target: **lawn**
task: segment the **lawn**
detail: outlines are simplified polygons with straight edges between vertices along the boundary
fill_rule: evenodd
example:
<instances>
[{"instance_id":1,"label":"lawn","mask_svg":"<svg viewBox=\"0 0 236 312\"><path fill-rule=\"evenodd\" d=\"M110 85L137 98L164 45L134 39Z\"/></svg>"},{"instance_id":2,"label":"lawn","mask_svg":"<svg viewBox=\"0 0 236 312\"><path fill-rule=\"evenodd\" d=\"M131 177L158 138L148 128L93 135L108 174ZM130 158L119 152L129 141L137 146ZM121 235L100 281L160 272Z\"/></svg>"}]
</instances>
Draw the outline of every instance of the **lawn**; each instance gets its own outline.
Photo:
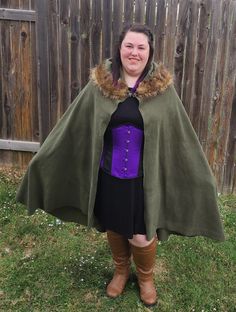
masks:
<instances>
[{"instance_id":1,"label":"lawn","mask_svg":"<svg viewBox=\"0 0 236 312\"><path fill-rule=\"evenodd\" d=\"M159 296L159 302L157 306L151 309L145 308L139 300L137 282L133 272L123 295L116 299L107 298L105 292L106 284L112 276L112 262L105 235L72 223L64 223L40 211L30 217L23 206L15 202L15 192L21 176L15 171L7 171L0 170L0 311L35 312L39 311L46 312L63 311L74 312L99 311L130 312L148 311L169 312L236 312L236 196L219 196L219 205L225 229L226 242L220 243L202 237L192 238L187 238L172 236L169 240L158 245L155 272L155 281Z\"/></svg>"}]
</instances>

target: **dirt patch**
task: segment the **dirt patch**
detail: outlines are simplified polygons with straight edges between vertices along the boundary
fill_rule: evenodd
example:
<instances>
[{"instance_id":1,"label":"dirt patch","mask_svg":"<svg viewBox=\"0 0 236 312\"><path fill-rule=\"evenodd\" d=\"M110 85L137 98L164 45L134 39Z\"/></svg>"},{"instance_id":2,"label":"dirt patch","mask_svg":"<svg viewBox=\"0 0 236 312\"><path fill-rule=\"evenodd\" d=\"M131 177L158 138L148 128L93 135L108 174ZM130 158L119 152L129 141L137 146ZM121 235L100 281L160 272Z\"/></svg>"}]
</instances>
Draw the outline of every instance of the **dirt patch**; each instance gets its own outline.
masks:
<instances>
[{"instance_id":1,"label":"dirt patch","mask_svg":"<svg viewBox=\"0 0 236 312\"><path fill-rule=\"evenodd\" d=\"M16 168L10 167L5 166L7 167L0 167L0 176L3 181L7 183L18 184L21 180L25 172L26 171L20 168Z\"/></svg>"},{"instance_id":2,"label":"dirt patch","mask_svg":"<svg viewBox=\"0 0 236 312\"><path fill-rule=\"evenodd\" d=\"M157 257L156 262L154 269L154 273L158 280L163 280L167 279L169 271L166 263L163 259L158 259Z\"/></svg>"}]
</instances>

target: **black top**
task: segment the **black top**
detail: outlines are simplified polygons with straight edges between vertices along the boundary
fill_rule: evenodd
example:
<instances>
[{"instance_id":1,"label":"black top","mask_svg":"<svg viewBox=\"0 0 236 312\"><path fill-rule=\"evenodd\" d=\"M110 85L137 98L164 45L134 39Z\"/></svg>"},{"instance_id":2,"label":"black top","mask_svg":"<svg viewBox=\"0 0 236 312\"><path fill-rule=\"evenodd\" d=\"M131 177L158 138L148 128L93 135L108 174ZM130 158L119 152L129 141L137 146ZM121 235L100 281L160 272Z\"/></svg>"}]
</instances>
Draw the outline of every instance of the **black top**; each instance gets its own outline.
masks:
<instances>
[{"instance_id":1,"label":"black top","mask_svg":"<svg viewBox=\"0 0 236 312\"><path fill-rule=\"evenodd\" d=\"M143 176L132 179L120 179L112 176L100 169L99 172L97 190L94 213L101 225L102 231L111 230L121 234L128 238L132 238L134 234L145 234L144 211ZM143 130L143 120L140 112L138 108L139 104L138 100L134 97L129 97L123 102L119 103L116 111L112 115L104 136L104 140L110 140L110 132L111 128L126 124L131 124Z\"/></svg>"},{"instance_id":2,"label":"black top","mask_svg":"<svg viewBox=\"0 0 236 312\"><path fill-rule=\"evenodd\" d=\"M138 108L139 104L137 98L130 96L125 101L118 104L118 107L116 111L112 114L105 136L108 131L110 127L111 128L119 126L123 124L132 124L138 128L142 129L143 130L144 129L142 116Z\"/></svg>"}]
</instances>

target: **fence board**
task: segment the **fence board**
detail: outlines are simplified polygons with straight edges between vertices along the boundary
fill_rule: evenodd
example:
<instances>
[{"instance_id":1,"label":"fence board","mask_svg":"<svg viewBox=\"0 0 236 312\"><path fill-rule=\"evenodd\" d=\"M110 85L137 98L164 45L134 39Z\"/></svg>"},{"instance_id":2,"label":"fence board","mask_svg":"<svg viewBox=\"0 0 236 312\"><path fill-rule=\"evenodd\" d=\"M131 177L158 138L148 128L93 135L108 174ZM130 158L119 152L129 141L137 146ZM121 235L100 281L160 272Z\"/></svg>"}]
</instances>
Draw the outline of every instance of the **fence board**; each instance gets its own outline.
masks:
<instances>
[{"instance_id":1,"label":"fence board","mask_svg":"<svg viewBox=\"0 0 236 312\"><path fill-rule=\"evenodd\" d=\"M164 61L164 49L165 23L166 9L165 0L159 0L157 3L157 13L156 17L155 36L155 47L154 56L157 61L165 62Z\"/></svg>"},{"instance_id":2,"label":"fence board","mask_svg":"<svg viewBox=\"0 0 236 312\"><path fill-rule=\"evenodd\" d=\"M198 14L199 2L197 1L191 1L189 5L188 18L188 24L187 28L188 30L187 32L185 57L184 76L183 80L184 86L182 98L185 108L188 114L190 114L191 110L192 91L194 80L194 65L193 67L195 56L196 50L195 50L197 38L197 26Z\"/></svg>"},{"instance_id":3,"label":"fence board","mask_svg":"<svg viewBox=\"0 0 236 312\"><path fill-rule=\"evenodd\" d=\"M0 19L11 20L21 21L19 20L27 21L35 21L36 19L36 12L31 10L25 10L7 9L2 9L1 7L0 12Z\"/></svg>"},{"instance_id":4,"label":"fence board","mask_svg":"<svg viewBox=\"0 0 236 312\"><path fill-rule=\"evenodd\" d=\"M144 21L145 15L145 1L141 0L135 0L135 22L138 23L144 23L145 19Z\"/></svg>"},{"instance_id":5,"label":"fence board","mask_svg":"<svg viewBox=\"0 0 236 312\"><path fill-rule=\"evenodd\" d=\"M217 67L215 81L215 92L216 96L213 103L212 118L212 125L209 137L210 142L212 142L209 152L210 157L214 163L213 168L217 179L223 182L223 178L225 155L226 150L225 141L228 135L228 129L227 125L229 122L229 109L224 101L225 85L226 76L227 60L229 37L230 23L230 19L228 18L230 14L229 9L229 2L223 2L222 10L221 23L219 35L219 41L217 59ZM221 190L223 186L219 186Z\"/></svg>"},{"instance_id":6,"label":"fence board","mask_svg":"<svg viewBox=\"0 0 236 312\"><path fill-rule=\"evenodd\" d=\"M30 42L31 60L31 64L32 72L30 73L31 77L31 89L32 97L31 95L32 123L32 140L36 142L40 140L39 129L39 120L38 99L37 78L36 71L37 62L36 59L36 32L35 23L30 23L30 39L29 37Z\"/></svg>"},{"instance_id":7,"label":"fence board","mask_svg":"<svg viewBox=\"0 0 236 312\"><path fill-rule=\"evenodd\" d=\"M168 31L166 33L165 42L166 48L167 46L164 61L166 65L171 72L174 72L174 61L175 43L176 35L175 37L176 31L177 10L178 2L178 0L169 0L168 3L167 17L166 22Z\"/></svg>"},{"instance_id":8,"label":"fence board","mask_svg":"<svg viewBox=\"0 0 236 312\"><path fill-rule=\"evenodd\" d=\"M86 0L81 0L80 4L81 6L81 10L82 14L80 14L80 26L81 24L80 31L80 38L81 56L81 60L80 64L81 70L81 87L85 86L88 80L89 75L90 61L90 46L89 42L90 32L90 2Z\"/></svg>"},{"instance_id":9,"label":"fence board","mask_svg":"<svg viewBox=\"0 0 236 312\"><path fill-rule=\"evenodd\" d=\"M79 35L80 34L79 13L80 8L79 7L79 1L75 0L71 0L71 100L72 102L79 92L81 88L80 79L81 74L80 65L80 59L81 59Z\"/></svg>"},{"instance_id":10,"label":"fence board","mask_svg":"<svg viewBox=\"0 0 236 312\"><path fill-rule=\"evenodd\" d=\"M49 29L48 35L49 55L49 71L50 73L49 88L50 104L49 102L50 118L50 124L51 122L50 129L54 125L60 116L62 98L61 100L60 86L62 84L61 80L60 68L61 64L60 55L60 47L61 49L59 33L60 21L59 8L59 4L57 0L53 0L48 3L49 7L50 17L48 25Z\"/></svg>"},{"instance_id":11,"label":"fence board","mask_svg":"<svg viewBox=\"0 0 236 312\"><path fill-rule=\"evenodd\" d=\"M101 18L101 0L96 0L98 1L92 2L92 12L91 31L91 67L93 67L101 62L101 35L102 35L101 31L102 27Z\"/></svg>"},{"instance_id":12,"label":"fence board","mask_svg":"<svg viewBox=\"0 0 236 312\"><path fill-rule=\"evenodd\" d=\"M236 188L236 75L235 71L236 65L236 57L235 59L236 51L236 5L232 2L230 3L231 21L231 25L229 46L228 55L228 65L225 86L225 92L224 101L226 106L230 108L231 105L231 114L229 118L229 123L224 125L228 130L228 140L225 141L227 145L226 150L225 160L224 173L223 183L221 191L224 193L232 193Z\"/></svg>"},{"instance_id":13,"label":"fence board","mask_svg":"<svg viewBox=\"0 0 236 312\"><path fill-rule=\"evenodd\" d=\"M214 95L214 85L213 87L215 77L216 65L216 55L218 39L215 34L217 34L219 30L219 17L221 13L221 2L214 2L214 9L213 11L212 0L207 0L208 4L211 8L210 22L210 26L208 36L206 57L205 70L203 80L203 84L205 87L202 93L202 102L205 103L201 107L199 119L200 121L200 125L198 135L204 151L207 153L208 141L208 127L211 128L211 118L212 102Z\"/></svg>"},{"instance_id":14,"label":"fence board","mask_svg":"<svg viewBox=\"0 0 236 312\"><path fill-rule=\"evenodd\" d=\"M71 101L71 75L70 44L70 1L64 0L59 2L59 64L60 86L60 94L61 92L60 99L61 97L60 114L61 114L67 109Z\"/></svg>"},{"instance_id":15,"label":"fence board","mask_svg":"<svg viewBox=\"0 0 236 312\"><path fill-rule=\"evenodd\" d=\"M40 143L38 142L21 141L17 140L4 140L0 139L0 148L4 150L24 151L33 152L35 152L34 153L38 151L40 147ZM27 155L27 153L24 154Z\"/></svg>"},{"instance_id":16,"label":"fence board","mask_svg":"<svg viewBox=\"0 0 236 312\"><path fill-rule=\"evenodd\" d=\"M39 123L40 135L40 141L42 142L47 136L51 129L50 116L50 95L49 64L48 38L48 20L49 16L48 7L47 8L48 3L46 0L36 1L37 7L36 9L38 13L37 26L36 33L37 31L37 43L38 57L37 61L38 69L38 86L39 94L38 92L39 110L39 117L40 125Z\"/></svg>"},{"instance_id":17,"label":"fence board","mask_svg":"<svg viewBox=\"0 0 236 312\"><path fill-rule=\"evenodd\" d=\"M156 8L156 0L147 0L146 3L146 16L145 20L146 25L148 25L151 30L154 31L155 22Z\"/></svg>"},{"instance_id":18,"label":"fence board","mask_svg":"<svg viewBox=\"0 0 236 312\"><path fill-rule=\"evenodd\" d=\"M196 54L195 69L195 74L193 88L192 107L190 116L192 121L192 123L197 132L199 132L199 128L201 105L203 105L202 98L202 92L204 87L203 84L203 79L205 71L205 65L207 48L208 30L210 26L209 23L210 9L209 2L205 0L202 0L200 4L200 8L199 12L200 16L199 21L199 26L197 38Z\"/></svg>"},{"instance_id":19,"label":"fence board","mask_svg":"<svg viewBox=\"0 0 236 312\"><path fill-rule=\"evenodd\" d=\"M18 140L22 138L23 141L24 132L22 121L24 114L24 86L22 83L22 73L23 69L22 58L22 39L26 37L26 31L21 32L21 23L16 23L16 21L10 31L10 40L11 54L9 76L9 83L11 89L10 94L12 105L11 103L12 122L13 128L10 135L7 137ZM19 162L20 164L22 161L23 155L16 153L12 155L12 161L15 163ZM30 119L29 117L25 121L27 124Z\"/></svg>"},{"instance_id":20,"label":"fence board","mask_svg":"<svg viewBox=\"0 0 236 312\"><path fill-rule=\"evenodd\" d=\"M232 111L233 91L235 84L235 78L236 74L233 70L236 66L236 60L235 56L236 50L236 46L235 42L236 36L232 34L235 30L235 24L236 6L232 6L230 1L227 8L227 19L226 21L228 29L227 28L226 45L227 53L225 56L226 60L225 69L226 67L223 88L224 91L222 96L221 113L221 118L220 122L222 130L219 140L216 157L217 163L220 159L223 165L220 169L221 173L220 176L219 181L221 181L220 190L222 192L224 191L224 187L227 163L228 153L227 144L229 141L230 129L230 125L229 127Z\"/></svg>"},{"instance_id":21,"label":"fence board","mask_svg":"<svg viewBox=\"0 0 236 312\"><path fill-rule=\"evenodd\" d=\"M105 59L110 57L111 55L111 37L112 31L111 33L112 25L112 1L108 0L103 0L102 20L102 58Z\"/></svg>"},{"instance_id":22,"label":"fence board","mask_svg":"<svg viewBox=\"0 0 236 312\"><path fill-rule=\"evenodd\" d=\"M128 0L124 1L124 26L132 24L134 19L134 0Z\"/></svg>"},{"instance_id":23,"label":"fence board","mask_svg":"<svg viewBox=\"0 0 236 312\"><path fill-rule=\"evenodd\" d=\"M181 99L182 99L183 86L182 82L183 78L184 62L184 58L186 46L186 32L188 19L189 1L187 0L181 0L179 4L179 13L177 23L176 43L175 52L175 62L174 64L175 68L174 72L175 76L175 84L176 90L178 93Z\"/></svg>"},{"instance_id":24,"label":"fence board","mask_svg":"<svg viewBox=\"0 0 236 312\"><path fill-rule=\"evenodd\" d=\"M122 19L122 15L123 9L122 11L123 4L123 0L118 1L114 0L113 3L113 27L112 36L113 34L112 41L112 54L114 54L114 52L115 46L117 42L123 25Z\"/></svg>"},{"instance_id":25,"label":"fence board","mask_svg":"<svg viewBox=\"0 0 236 312\"><path fill-rule=\"evenodd\" d=\"M2 21L1 24L1 56L4 63L1 74L2 88L2 104L1 106L2 118L1 138L8 138L11 136L12 120L11 103L10 92L11 84L9 83L10 61L11 56L10 43L10 33L8 27L8 21ZM5 163L8 162L12 162L12 153L5 153L2 151L0 151L1 162Z\"/></svg>"}]
</instances>

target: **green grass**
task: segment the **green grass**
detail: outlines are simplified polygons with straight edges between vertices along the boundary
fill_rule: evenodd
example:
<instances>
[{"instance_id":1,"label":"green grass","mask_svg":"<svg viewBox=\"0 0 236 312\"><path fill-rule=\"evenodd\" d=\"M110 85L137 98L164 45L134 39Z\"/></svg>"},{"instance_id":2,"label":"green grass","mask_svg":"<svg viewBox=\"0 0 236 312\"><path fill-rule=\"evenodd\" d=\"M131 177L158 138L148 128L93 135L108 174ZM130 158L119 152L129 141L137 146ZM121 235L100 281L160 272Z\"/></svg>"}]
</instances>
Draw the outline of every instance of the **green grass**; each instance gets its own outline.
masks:
<instances>
[{"instance_id":1,"label":"green grass","mask_svg":"<svg viewBox=\"0 0 236 312\"><path fill-rule=\"evenodd\" d=\"M111 258L105 235L71 223L62 223L39 210L34 216L28 217L24 207L15 203L15 193L19 178L13 174L0 172L0 311L34 312L41 311L45 312L64 311L72 312L77 311L102 311L128 312L151 311L142 305L139 299L138 290L135 275L132 275L123 295L114 300L107 298L105 292L105 284L112 276L113 271ZM236 312L236 196L221 196L219 200L220 209L224 223L226 238L225 243L217 243L209 239L201 238L187 238L172 236L169 241L159 244L155 270L155 280L159 296L159 302L157 307L152 308L152 311L167 312L212 312L216 311L225 312Z\"/></svg>"}]
</instances>

